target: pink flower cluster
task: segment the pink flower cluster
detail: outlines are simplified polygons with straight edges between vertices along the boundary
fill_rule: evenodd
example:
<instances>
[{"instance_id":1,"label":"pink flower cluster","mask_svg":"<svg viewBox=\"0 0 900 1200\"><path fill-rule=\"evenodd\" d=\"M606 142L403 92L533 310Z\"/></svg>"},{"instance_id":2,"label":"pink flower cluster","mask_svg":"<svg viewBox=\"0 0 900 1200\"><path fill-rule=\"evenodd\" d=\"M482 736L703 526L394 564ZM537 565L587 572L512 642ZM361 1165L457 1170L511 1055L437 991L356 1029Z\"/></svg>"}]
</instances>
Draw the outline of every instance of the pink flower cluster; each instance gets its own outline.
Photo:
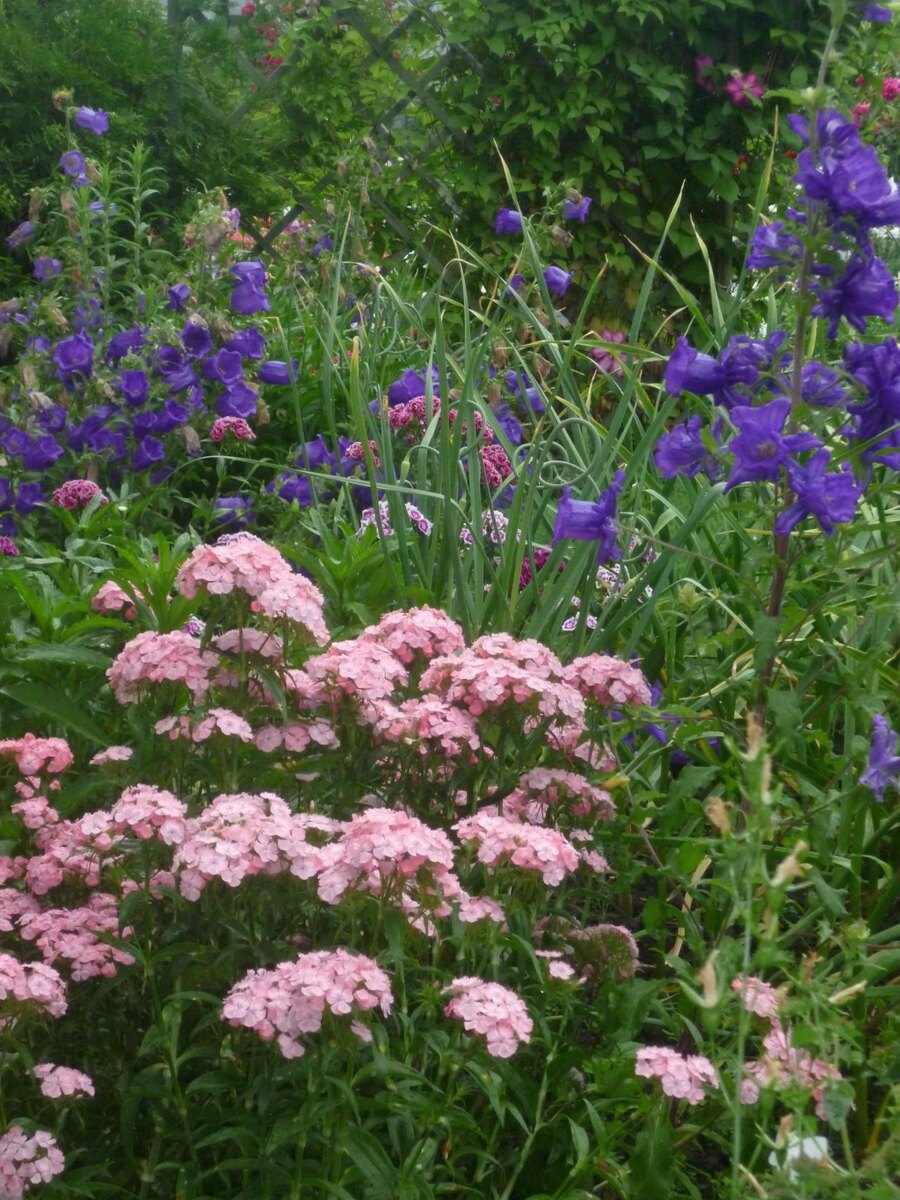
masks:
<instances>
[{"instance_id":1,"label":"pink flower cluster","mask_svg":"<svg viewBox=\"0 0 900 1200\"><path fill-rule=\"evenodd\" d=\"M209 690L211 673L218 666L219 660L215 654L202 649L199 639L179 630L167 633L147 631L141 633L126 643L107 672L107 677L118 702L123 705L140 699L146 685L173 682L181 683L187 688L195 702L203 698Z\"/></svg>"},{"instance_id":2,"label":"pink flower cluster","mask_svg":"<svg viewBox=\"0 0 900 1200\"><path fill-rule=\"evenodd\" d=\"M411 699L397 706L384 702L378 711L374 726L376 736L392 743L416 746L422 756L434 754L443 759L467 758L471 760L481 744L475 720L469 713L453 706L436 696L427 696Z\"/></svg>"},{"instance_id":3,"label":"pink flower cluster","mask_svg":"<svg viewBox=\"0 0 900 1200\"><path fill-rule=\"evenodd\" d=\"M642 673L636 668L618 658L597 654L592 654L573 660L566 670L566 677L580 692L584 698L606 707L622 704L636 704L649 705L651 701L651 690Z\"/></svg>"},{"instance_id":4,"label":"pink flower cluster","mask_svg":"<svg viewBox=\"0 0 900 1200\"><path fill-rule=\"evenodd\" d=\"M305 1052L300 1035L318 1032L327 1011L337 1016L352 1016L351 1029L362 1041L371 1041L371 1034L358 1017L377 1008L388 1017L394 1003L388 976L367 956L338 949L331 951L318 951L301 955L296 962L282 963L270 970L253 970L233 987L223 1002L222 1017L231 1024L253 1030L265 1041L276 1037L284 1058L298 1058Z\"/></svg>"},{"instance_id":5,"label":"pink flower cluster","mask_svg":"<svg viewBox=\"0 0 900 1200\"><path fill-rule=\"evenodd\" d=\"M663 1094L673 1098L686 1100L690 1105L697 1105L706 1098L705 1084L717 1090L719 1085L715 1069L707 1057L698 1055L685 1056L670 1048L659 1046L638 1048L634 1072L639 1077L660 1079Z\"/></svg>"},{"instance_id":6,"label":"pink flower cluster","mask_svg":"<svg viewBox=\"0 0 900 1200\"><path fill-rule=\"evenodd\" d=\"M327 903L335 905L350 888L377 896L384 894L397 896L413 894L416 901L424 894L441 898L454 896L462 890L454 872L453 844L444 832L430 828L417 818L391 809L374 808L354 815L338 840L321 851L322 868L318 876L318 894Z\"/></svg>"},{"instance_id":7,"label":"pink flower cluster","mask_svg":"<svg viewBox=\"0 0 900 1200\"><path fill-rule=\"evenodd\" d=\"M328 632L323 618L324 597L311 581L293 571L290 565L275 548L249 533L237 533L223 536L213 545L199 545L179 570L175 583L186 598L194 598L202 589L213 595L227 596L237 589L250 597L252 610L273 620L285 620L297 626L321 646L328 642Z\"/></svg>"},{"instance_id":8,"label":"pink flower cluster","mask_svg":"<svg viewBox=\"0 0 900 1200\"><path fill-rule=\"evenodd\" d=\"M48 1182L64 1170L64 1157L52 1135L48 1132L39 1130L29 1137L19 1125L13 1125L0 1139L0 1197L4 1200L21 1200L34 1185Z\"/></svg>"},{"instance_id":9,"label":"pink flower cluster","mask_svg":"<svg viewBox=\"0 0 900 1200\"><path fill-rule=\"evenodd\" d=\"M218 795L198 817L186 822L183 839L174 857L172 867L178 878L181 895L195 901L212 879L219 879L233 888L251 875L290 872L302 879L311 878L321 867L321 849L306 841L309 829L332 834L343 829L341 823L311 814L294 815L282 798L270 793L256 795L239 793Z\"/></svg>"},{"instance_id":10,"label":"pink flower cluster","mask_svg":"<svg viewBox=\"0 0 900 1200\"><path fill-rule=\"evenodd\" d=\"M133 931L127 927L120 931L117 903L111 895L95 892L84 906L71 909L58 908L23 914L19 923L22 939L35 942L45 961L52 964L61 959L69 963L73 980L78 981L101 976L109 978L116 974L117 965L130 965L135 961L130 954L101 939L104 935L127 937Z\"/></svg>"},{"instance_id":11,"label":"pink flower cluster","mask_svg":"<svg viewBox=\"0 0 900 1200\"><path fill-rule=\"evenodd\" d=\"M219 418L212 425L210 433L211 439L216 443L220 443L228 432L239 441L256 441L256 436L249 424L244 418L230 416Z\"/></svg>"},{"instance_id":12,"label":"pink flower cluster","mask_svg":"<svg viewBox=\"0 0 900 1200\"><path fill-rule=\"evenodd\" d=\"M900 96L900 78L892 77L884 79L882 85L882 98L886 101L890 102Z\"/></svg>"},{"instance_id":13,"label":"pink flower cluster","mask_svg":"<svg viewBox=\"0 0 900 1200\"><path fill-rule=\"evenodd\" d=\"M457 977L444 991L452 995L444 1010L447 1017L461 1019L466 1031L485 1038L487 1052L494 1057L510 1058L521 1045L530 1042L533 1025L525 1004L515 992L499 984L484 981L476 977Z\"/></svg>"},{"instance_id":14,"label":"pink flower cluster","mask_svg":"<svg viewBox=\"0 0 900 1200\"><path fill-rule=\"evenodd\" d=\"M555 830L524 824L484 810L458 822L453 827L461 841L476 842L478 861L492 868L507 862L521 869L538 871L547 886L559 886L567 872L576 870L580 862L579 852L566 837Z\"/></svg>"},{"instance_id":15,"label":"pink flower cluster","mask_svg":"<svg viewBox=\"0 0 900 1200\"><path fill-rule=\"evenodd\" d=\"M113 581L109 580L102 585L92 599L91 606L94 611L104 614L122 613L125 620L133 620L137 612L133 599L120 586ZM143 599L140 593L136 592L137 597Z\"/></svg>"},{"instance_id":16,"label":"pink flower cluster","mask_svg":"<svg viewBox=\"0 0 900 1200\"><path fill-rule=\"evenodd\" d=\"M64 982L58 972L51 967L40 963L22 963L12 955L0 952L0 1004L12 1002L19 1004L32 1004L55 1018L65 1014L67 1006ZM6 1024L5 1019L0 1019L0 1029Z\"/></svg>"},{"instance_id":17,"label":"pink flower cluster","mask_svg":"<svg viewBox=\"0 0 900 1200\"><path fill-rule=\"evenodd\" d=\"M114 745L108 747L104 750L97 753L89 760L89 765L94 766L99 766L129 761L133 756L134 751L131 747L120 745Z\"/></svg>"},{"instance_id":18,"label":"pink flower cluster","mask_svg":"<svg viewBox=\"0 0 900 1200\"><path fill-rule=\"evenodd\" d=\"M569 771L540 767L529 771L520 778L518 787L507 795L502 802L502 815L512 820L523 820L536 825L544 825L550 810L563 811L575 816L592 816L597 819L610 820L616 815L612 798L607 791L590 783L584 777Z\"/></svg>"},{"instance_id":19,"label":"pink flower cluster","mask_svg":"<svg viewBox=\"0 0 900 1200\"><path fill-rule=\"evenodd\" d=\"M154 728L157 734L167 736L173 741L183 738L197 744L205 742L215 733L228 737L235 737L246 743L251 743L254 739L253 731L247 720L230 710L219 707L212 707L201 717L195 720L183 715L166 717L157 722Z\"/></svg>"},{"instance_id":20,"label":"pink flower cluster","mask_svg":"<svg viewBox=\"0 0 900 1200\"><path fill-rule=\"evenodd\" d=\"M747 1077L743 1082L741 1091L743 1103L753 1103L758 1099L760 1088L773 1087L777 1089L795 1087L808 1091L814 1099L817 1115L823 1119L827 1118L823 1103L826 1082L840 1080L842 1076L838 1068L812 1056L808 1051L795 1047L792 1041L790 1028L783 1025L777 1016L772 1018L769 1032L763 1039L763 1057L745 1065Z\"/></svg>"},{"instance_id":21,"label":"pink flower cluster","mask_svg":"<svg viewBox=\"0 0 900 1200\"><path fill-rule=\"evenodd\" d=\"M366 629L357 640L379 644L389 651L405 665L410 667L414 662L429 661L440 655L450 655L464 649L464 640L462 628L442 611L426 606L405 611L387 612L377 624Z\"/></svg>"},{"instance_id":22,"label":"pink flower cluster","mask_svg":"<svg viewBox=\"0 0 900 1200\"><path fill-rule=\"evenodd\" d=\"M49 1099L57 1099L73 1097L95 1096L95 1090L93 1082L87 1074L71 1068L55 1065L51 1063L41 1063L34 1066L33 1073L39 1081L42 1094Z\"/></svg>"},{"instance_id":23,"label":"pink flower cluster","mask_svg":"<svg viewBox=\"0 0 900 1200\"><path fill-rule=\"evenodd\" d=\"M25 777L33 777L42 773L59 774L67 770L74 763L74 757L68 744L64 739L56 737L39 738L30 733L25 733L20 739L0 741L0 754L14 757L19 772Z\"/></svg>"},{"instance_id":24,"label":"pink flower cluster","mask_svg":"<svg viewBox=\"0 0 900 1200\"><path fill-rule=\"evenodd\" d=\"M740 993L740 998L744 1008L751 1013L769 1019L776 1019L782 1002L782 995L771 985L753 976L749 976L743 979L739 978L732 980L731 988Z\"/></svg>"},{"instance_id":25,"label":"pink flower cluster","mask_svg":"<svg viewBox=\"0 0 900 1200\"><path fill-rule=\"evenodd\" d=\"M524 708L526 717L582 728L584 720L584 701L575 688L554 678L543 664L521 665L510 657L483 653L482 644L488 639L479 639L472 647L458 654L434 659L422 676L420 683L423 690L431 690L478 718L489 712L513 709L521 720L520 708ZM554 658L548 650L544 652Z\"/></svg>"},{"instance_id":26,"label":"pink flower cluster","mask_svg":"<svg viewBox=\"0 0 900 1200\"><path fill-rule=\"evenodd\" d=\"M55 506L64 508L71 511L77 508L86 507L94 497L99 496L99 507L103 507L108 503L108 499L96 483L85 479L70 479L61 485L52 495L52 502Z\"/></svg>"},{"instance_id":27,"label":"pink flower cluster","mask_svg":"<svg viewBox=\"0 0 900 1200\"><path fill-rule=\"evenodd\" d=\"M312 658L306 663L306 674L312 680L323 684L326 692L334 704L343 698L356 701L372 721L377 721L379 706L385 701L390 699L397 687L405 686L408 681L408 673L402 662L388 649L377 642L363 639L335 642L323 653Z\"/></svg>"}]
</instances>

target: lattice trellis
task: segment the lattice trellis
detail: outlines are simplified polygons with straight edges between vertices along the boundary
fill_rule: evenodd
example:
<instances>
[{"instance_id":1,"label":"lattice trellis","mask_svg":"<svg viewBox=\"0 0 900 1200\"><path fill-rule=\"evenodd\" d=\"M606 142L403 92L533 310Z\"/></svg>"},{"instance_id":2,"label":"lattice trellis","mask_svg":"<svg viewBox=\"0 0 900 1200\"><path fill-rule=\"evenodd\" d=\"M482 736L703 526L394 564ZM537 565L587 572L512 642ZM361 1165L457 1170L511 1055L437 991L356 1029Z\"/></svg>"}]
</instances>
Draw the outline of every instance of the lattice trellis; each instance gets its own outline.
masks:
<instances>
[{"instance_id":1,"label":"lattice trellis","mask_svg":"<svg viewBox=\"0 0 900 1200\"><path fill-rule=\"evenodd\" d=\"M451 44L440 15L440 5L427 1L413 3L385 37L375 32L366 19L362 7L351 0L325 0L321 7L330 11L334 21L355 31L370 49L356 70L364 73L378 63L387 66L397 79L400 94L393 104L381 113L367 113L369 128L360 132L359 141L374 147L374 159L400 161L404 165L390 177L393 188L413 177L440 201L450 218L460 215L453 196L433 167L443 149L454 142L469 152L475 149L462 121L446 108L439 96L441 82L462 60L468 69L483 77L482 67L465 48ZM325 172L263 233L250 222L245 223L261 252L272 252L277 237L293 220L306 215L321 224L329 223L314 197L343 186L336 171ZM236 59L248 78L248 93L227 118L233 123L241 123L272 96L285 79L300 68L301 50L298 46L275 71L262 71L241 54ZM370 203L402 242L402 252L412 248L429 267L440 271L442 264L410 225L407 212L397 210L388 194L374 182L369 189ZM421 73L408 69L394 52L411 36L416 25L425 26L438 54ZM241 6L239 0L220 0L216 10L211 0L209 10L193 13L195 19L212 20L234 18ZM426 117L431 127L424 145L416 147L407 135L403 117L411 117L418 130ZM170 21L180 21L179 0L167 0ZM320 8L319 0L306 0L306 8L315 12ZM201 94L196 98L214 109L210 101Z\"/></svg>"}]
</instances>

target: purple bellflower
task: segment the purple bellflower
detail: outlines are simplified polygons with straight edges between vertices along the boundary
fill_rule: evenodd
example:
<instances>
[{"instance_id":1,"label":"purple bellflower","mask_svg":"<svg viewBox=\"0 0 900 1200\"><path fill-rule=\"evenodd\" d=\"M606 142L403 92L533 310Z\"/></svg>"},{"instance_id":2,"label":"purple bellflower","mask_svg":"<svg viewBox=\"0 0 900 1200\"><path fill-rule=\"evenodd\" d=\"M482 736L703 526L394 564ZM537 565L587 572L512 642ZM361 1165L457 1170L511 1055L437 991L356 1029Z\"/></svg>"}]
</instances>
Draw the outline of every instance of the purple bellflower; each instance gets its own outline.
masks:
<instances>
[{"instance_id":1,"label":"purple bellflower","mask_svg":"<svg viewBox=\"0 0 900 1200\"><path fill-rule=\"evenodd\" d=\"M896 786L900 772L900 758L897 733L891 729L883 715L874 715L872 725L872 736L870 753L866 770L860 778L860 782L874 793L879 802L883 802L885 789L890 785Z\"/></svg>"},{"instance_id":2,"label":"purple bellflower","mask_svg":"<svg viewBox=\"0 0 900 1200\"><path fill-rule=\"evenodd\" d=\"M552 296L562 298L570 286L572 279L572 274L554 265L544 268L543 275L544 281L548 291Z\"/></svg>"},{"instance_id":3,"label":"purple bellflower","mask_svg":"<svg viewBox=\"0 0 900 1200\"><path fill-rule=\"evenodd\" d=\"M28 240L33 237L36 231L36 227L34 223L30 221L26 221L17 226L13 231L6 239L6 244L9 249L14 249Z\"/></svg>"},{"instance_id":4,"label":"purple bellflower","mask_svg":"<svg viewBox=\"0 0 900 1200\"><path fill-rule=\"evenodd\" d=\"M773 481L777 479L783 466L787 466L792 454L820 448L821 443L814 435L806 433L784 435L782 431L790 411L790 401L785 397L779 397L757 408L737 407L730 413L731 419L741 432L730 441L728 448L736 457L725 488L726 492L745 482Z\"/></svg>"},{"instance_id":5,"label":"purple bellflower","mask_svg":"<svg viewBox=\"0 0 900 1200\"><path fill-rule=\"evenodd\" d=\"M495 233L499 235L514 235L522 232L523 225L522 216L517 210L505 208L499 210L496 215L495 222Z\"/></svg>"},{"instance_id":6,"label":"purple bellflower","mask_svg":"<svg viewBox=\"0 0 900 1200\"><path fill-rule=\"evenodd\" d=\"M564 488L563 495L558 505L552 541L553 547L563 540L598 541L597 564L622 558L622 551L617 542L619 528L616 516L617 500L625 478L625 471L618 471L610 487L601 493L596 502L571 500L571 487Z\"/></svg>"},{"instance_id":7,"label":"purple bellflower","mask_svg":"<svg viewBox=\"0 0 900 1200\"><path fill-rule=\"evenodd\" d=\"M654 451L654 461L662 476L668 479L681 475L691 478L702 472L711 480L715 480L721 473L721 465L703 440L700 415L693 415L684 423L679 425L661 437Z\"/></svg>"},{"instance_id":8,"label":"purple bellflower","mask_svg":"<svg viewBox=\"0 0 900 1200\"><path fill-rule=\"evenodd\" d=\"M791 486L797 498L776 520L774 530L777 536L787 536L797 524L808 516L814 516L826 536L833 536L836 523L847 523L853 519L857 503L864 489L855 479L848 463L837 473L826 472L831 456L829 450L821 449L804 464L788 462L788 474Z\"/></svg>"},{"instance_id":9,"label":"purple bellflower","mask_svg":"<svg viewBox=\"0 0 900 1200\"><path fill-rule=\"evenodd\" d=\"M105 111L83 106L76 111L74 118L75 125L98 136L104 135L109 129L109 117Z\"/></svg>"},{"instance_id":10,"label":"purple bellflower","mask_svg":"<svg viewBox=\"0 0 900 1200\"><path fill-rule=\"evenodd\" d=\"M592 198L588 196L582 196L580 200L576 201L569 199L565 200L564 214L564 218L568 220L576 220L583 224L585 223L592 202Z\"/></svg>"}]
</instances>

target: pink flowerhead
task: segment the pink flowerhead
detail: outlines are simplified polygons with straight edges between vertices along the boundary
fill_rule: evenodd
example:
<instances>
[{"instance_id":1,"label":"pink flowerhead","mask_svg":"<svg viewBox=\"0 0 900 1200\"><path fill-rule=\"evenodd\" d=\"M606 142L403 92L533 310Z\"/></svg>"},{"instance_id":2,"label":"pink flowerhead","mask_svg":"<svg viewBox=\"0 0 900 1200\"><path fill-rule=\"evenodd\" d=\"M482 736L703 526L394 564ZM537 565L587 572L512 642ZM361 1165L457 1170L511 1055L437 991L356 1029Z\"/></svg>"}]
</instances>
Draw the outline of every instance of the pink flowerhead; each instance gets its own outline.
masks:
<instances>
[{"instance_id":1,"label":"pink flowerhead","mask_svg":"<svg viewBox=\"0 0 900 1200\"><path fill-rule=\"evenodd\" d=\"M445 1008L446 1016L462 1020L466 1032L485 1038L487 1052L494 1057L510 1058L521 1045L530 1042L533 1025L525 1004L515 992L499 984L484 981L476 977L457 977L444 991L452 996Z\"/></svg>"},{"instance_id":2,"label":"pink flowerhead","mask_svg":"<svg viewBox=\"0 0 900 1200\"><path fill-rule=\"evenodd\" d=\"M64 1170L65 1160L53 1136L46 1131L38 1130L30 1137L19 1125L12 1125L0 1138L0 1195L5 1200L21 1200L33 1186L48 1182Z\"/></svg>"},{"instance_id":3,"label":"pink flowerhead","mask_svg":"<svg viewBox=\"0 0 900 1200\"><path fill-rule=\"evenodd\" d=\"M96 483L83 479L70 479L63 484L52 494L52 504L70 510L86 507L95 496L100 496L99 507L103 507L108 503L108 499Z\"/></svg>"},{"instance_id":4,"label":"pink flowerhead","mask_svg":"<svg viewBox=\"0 0 900 1200\"><path fill-rule=\"evenodd\" d=\"M19 771L23 776L30 777L38 776L42 773L57 774L64 772L73 764L74 758L71 750L65 739L57 737L41 738L27 732L19 739L0 742L0 755L6 754L14 757Z\"/></svg>"},{"instance_id":5,"label":"pink flowerhead","mask_svg":"<svg viewBox=\"0 0 900 1200\"><path fill-rule=\"evenodd\" d=\"M14 541L6 535L0 536L0 555L7 557L15 557L19 555L19 551Z\"/></svg>"},{"instance_id":6,"label":"pink flowerhead","mask_svg":"<svg viewBox=\"0 0 900 1200\"><path fill-rule=\"evenodd\" d=\"M11 954L0 953L0 1004L14 1002L27 1005L32 1004L54 1017L60 1017L66 1012L67 1006L64 982L58 972L50 966L40 963L23 963ZM0 1029L5 1023L4 1019L0 1018ZM30 915L30 910L26 910L21 916Z\"/></svg>"},{"instance_id":7,"label":"pink flowerhead","mask_svg":"<svg viewBox=\"0 0 900 1200\"><path fill-rule=\"evenodd\" d=\"M118 702L123 705L140 699L148 684L175 682L184 684L195 702L203 699L209 690L211 673L218 665L218 656L201 648L199 640L180 630L162 634L152 631L142 632L126 644L107 672L107 677Z\"/></svg>"},{"instance_id":8,"label":"pink flowerhead","mask_svg":"<svg viewBox=\"0 0 900 1200\"><path fill-rule=\"evenodd\" d=\"M884 80L882 86L882 98L886 101L892 101L900 95L900 78L890 77Z\"/></svg>"},{"instance_id":9,"label":"pink flowerhead","mask_svg":"<svg viewBox=\"0 0 900 1200\"><path fill-rule=\"evenodd\" d=\"M750 107L753 99L761 99L765 94L765 88L758 80L754 73L744 74L736 71L725 85L725 90L734 105L744 108Z\"/></svg>"},{"instance_id":10,"label":"pink flowerhead","mask_svg":"<svg viewBox=\"0 0 900 1200\"><path fill-rule=\"evenodd\" d=\"M114 745L94 755L89 761L89 765L98 766L129 761L132 757L134 752L132 748L127 746Z\"/></svg>"},{"instance_id":11,"label":"pink flowerhead","mask_svg":"<svg viewBox=\"0 0 900 1200\"><path fill-rule=\"evenodd\" d=\"M39 1081L42 1094L51 1099L74 1097L95 1096L95 1090L93 1082L87 1074L71 1068L55 1065L51 1063L41 1063L34 1066L33 1073Z\"/></svg>"},{"instance_id":12,"label":"pink flowerhead","mask_svg":"<svg viewBox=\"0 0 900 1200\"><path fill-rule=\"evenodd\" d=\"M558 886L567 873L577 869L580 862L579 852L569 840L555 830L525 824L483 811L456 823L453 827L461 841L476 843L478 861L490 867L507 863L520 869L537 871L548 886Z\"/></svg>"},{"instance_id":13,"label":"pink flowerhead","mask_svg":"<svg viewBox=\"0 0 900 1200\"><path fill-rule=\"evenodd\" d=\"M256 435L248 423L244 418L230 416L219 418L213 423L210 433L211 439L216 443L220 443L229 432L237 441L256 441Z\"/></svg>"},{"instance_id":14,"label":"pink flowerhead","mask_svg":"<svg viewBox=\"0 0 900 1200\"><path fill-rule=\"evenodd\" d=\"M318 951L301 955L296 962L282 963L270 970L253 970L235 985L224 999L221 1017L234 1026L241 1026L254 1031L265 1041L276 1038L284 1058L298 1058L305 1052L300 1035L318 1032L327 1011L337 1017L351 1017L350 1028L361 1041L371 1040L368 1031L359 1018L378 1007L386 1018L393 1008L393 997L388 977L371 958L342 949Z\"/></svg>"},{"instance_id":15,"label":"pink flowerhead","mask_svg":"<svg viewBox=\"0 0 900 1200\"><path fill-rule=\"evenodd\" d=\"M117 584L110 580L101 585L91 602L91 606L94 611L104 614L113 614L121 612L124 618L130 621L136 616L136 609L133 599ZM140 600L144 597L138 592L134 592Z\"/></svg>"},{"instance_id":16,"label":"pink flowerhead","mask_svg":"<svg viewBox=\"0 0 900 1200\"><path fill-rule=\"evenodd\" d=\"M706 1098L705 1085L718 1089L718 1080L712 1063L704 1056L684 1056L669 1048L658 1046L638 1048L634 1073L640 1077L660 1079L664 1095L683 1100L692 1105L697 1105Z\"/></svg>"},{"instance_id":17,"label":"pink flowerhead","mask_svg":"<svg viewBox=\"0 0 900 1200\"><path fill-rule=\"evenodd\" d=\"M737 978L732 981L731 988L739 992L743 1007L750 1013L769 1019L776 1019L782 1000L782 996L775 988L754 976L749 976L744 979Z\"/></svg>"},{"instance_id":18,"label":"pink flowerhead","mask_svg":"<svg viewBox=\"0 0 900 1200\"><path fill-rule=\"evenodd\" d=\"M630 664L614 657L598 654L593 654L575 659L567 668L567 679L586 698L605 707L610 707L626 703L647 705L651 703L651 690L642 673Z\"/></svg>"}]
</instances>

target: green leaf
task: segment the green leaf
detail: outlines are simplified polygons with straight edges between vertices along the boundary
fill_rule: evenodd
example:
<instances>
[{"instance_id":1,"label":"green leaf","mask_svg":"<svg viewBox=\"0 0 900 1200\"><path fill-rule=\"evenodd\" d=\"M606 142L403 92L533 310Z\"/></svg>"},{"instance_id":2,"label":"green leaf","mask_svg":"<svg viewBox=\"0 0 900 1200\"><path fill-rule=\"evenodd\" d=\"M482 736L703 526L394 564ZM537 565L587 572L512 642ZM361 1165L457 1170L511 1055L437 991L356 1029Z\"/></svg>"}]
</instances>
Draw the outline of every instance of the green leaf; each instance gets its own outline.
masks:
<instances>
[{"instance_id":1,"label":"green leaf","mask_svg":"<svg viewBox=\"0 0 900 1200\"><path fill-rule=\"evenodd\" d=\"M61 691L40 683L30 683L12 684L0 688L0 693L15 701L21 707L50 717L65 729L73 731L99 746L107 746L111 741L85 713L84 708Z\"/></svg>"}]
</instances>

